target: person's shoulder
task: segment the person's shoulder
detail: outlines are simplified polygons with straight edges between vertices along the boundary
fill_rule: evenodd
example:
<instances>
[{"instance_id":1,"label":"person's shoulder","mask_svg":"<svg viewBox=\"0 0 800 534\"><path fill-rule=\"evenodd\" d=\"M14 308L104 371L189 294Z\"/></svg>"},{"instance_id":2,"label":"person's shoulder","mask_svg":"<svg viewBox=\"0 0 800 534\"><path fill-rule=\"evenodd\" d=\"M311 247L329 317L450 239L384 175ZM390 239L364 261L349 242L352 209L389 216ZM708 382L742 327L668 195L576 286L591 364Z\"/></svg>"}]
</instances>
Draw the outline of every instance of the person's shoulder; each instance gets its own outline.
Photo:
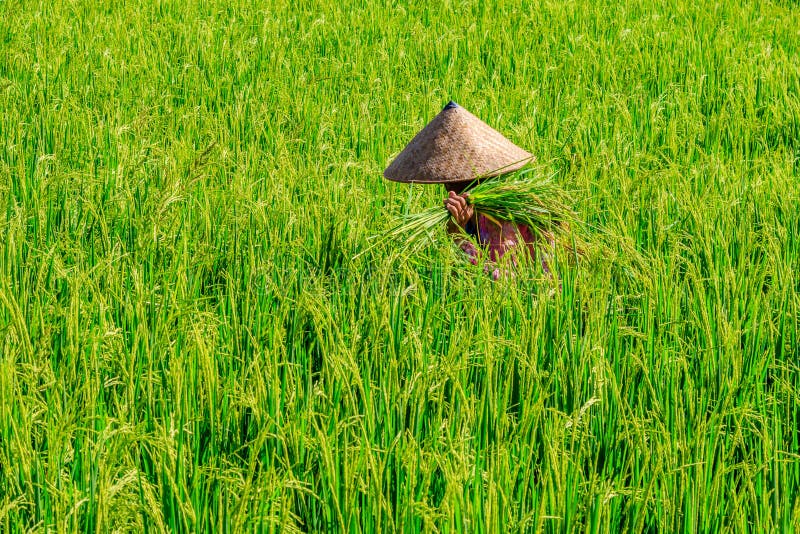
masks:
<instances>
[{"instance_id":1,"label":"person's shoulder","mask_svg":"<svg viewBox=\"0 0 800 534\"><path fill-rule=\"evenodd\" d=\"M531 243L536 240L534 233L528 225L520 223L516 225L518 231L523 239L524 240Z\"/></svg>"}]
</instances>

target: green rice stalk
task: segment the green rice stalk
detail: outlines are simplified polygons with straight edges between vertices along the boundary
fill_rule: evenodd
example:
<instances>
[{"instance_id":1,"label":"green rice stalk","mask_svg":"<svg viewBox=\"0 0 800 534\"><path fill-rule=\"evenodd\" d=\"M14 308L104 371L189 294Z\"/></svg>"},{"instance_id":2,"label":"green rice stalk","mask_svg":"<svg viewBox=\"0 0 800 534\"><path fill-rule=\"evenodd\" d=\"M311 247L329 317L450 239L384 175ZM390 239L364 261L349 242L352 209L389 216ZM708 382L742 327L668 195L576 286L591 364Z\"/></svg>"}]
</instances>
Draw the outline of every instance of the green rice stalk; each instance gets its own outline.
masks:
<instances>
[{"instance_id":1,"label":"green rice stalk","mask_svg":"<svg viewBox=\"0 0 800 534\"><path fill-rule=\"evenodd\" d=\"M555 239L562 237L576 220L576 215L568 204L568 195L553 181L554 173L544 174L539 167L528 167L514 173L480 182L467 190L467 201L478 212L493 219L527 225L537 236ZM418 213L402 216L395 225L382 235L377 244L392 241L400 243L399 255L411 254L436 239L436 230L444 227L451 215L444 206L436 206Z\"/></svg>"}]
</instances>

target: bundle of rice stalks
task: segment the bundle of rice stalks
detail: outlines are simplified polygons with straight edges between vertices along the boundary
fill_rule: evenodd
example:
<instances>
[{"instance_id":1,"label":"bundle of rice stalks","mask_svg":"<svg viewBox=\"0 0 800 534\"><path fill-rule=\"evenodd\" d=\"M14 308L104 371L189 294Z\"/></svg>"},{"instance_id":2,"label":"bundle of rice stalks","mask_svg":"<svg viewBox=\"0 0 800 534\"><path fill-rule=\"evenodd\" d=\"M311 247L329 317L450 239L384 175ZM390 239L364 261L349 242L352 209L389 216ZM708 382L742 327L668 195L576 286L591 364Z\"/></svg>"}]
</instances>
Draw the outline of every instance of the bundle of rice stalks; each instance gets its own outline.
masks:
<instances>
[{"instance_id":1,"label":"bundle of rice stalks","mask_svg":"<svg viewBox=\"0 0 800 534\"><path fill-rule=\"evenodd\" d=\"M535 234L556 240L567 231L571 223L576 220L575 214L568 204L568 196L553 182L554 174L545 174L541 168L530 167L513 173L481 182L465 191L468 203L473 206L476 211L493 219L527 225ZM397 224L384 234L381 241L390 240L402 242L400 254L414 251L435 239L436 230L444 227L451 215L443 205L401 217Z\"/></svg>"}]
</instances>

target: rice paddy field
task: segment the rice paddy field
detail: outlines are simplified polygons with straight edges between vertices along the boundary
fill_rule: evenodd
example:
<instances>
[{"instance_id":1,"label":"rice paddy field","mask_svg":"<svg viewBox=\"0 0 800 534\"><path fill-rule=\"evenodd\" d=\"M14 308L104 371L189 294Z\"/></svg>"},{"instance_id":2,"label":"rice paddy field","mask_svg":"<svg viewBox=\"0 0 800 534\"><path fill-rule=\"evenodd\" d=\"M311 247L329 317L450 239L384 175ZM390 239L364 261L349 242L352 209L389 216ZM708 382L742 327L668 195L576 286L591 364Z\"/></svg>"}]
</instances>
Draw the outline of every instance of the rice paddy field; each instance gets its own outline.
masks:
<instances>
[{"instance_id":1,"label":"rice paddy field","mask_svg":"<svg viewBox=\"0 0 800 534\"><path fill-rule=\"evenodd\" d=\"M462 1L393 3L376 1L0 1L0 532L797 532L800 528L800 12L795 2L743 1ZM584 259L556 253L553 279L533 266L496 282L458 255L441 229L429 248L403 255L400 244L374 240L400 216L443 203L443 187L390 183L380 176L387 164L451 98L539 158L570 197L589 245Z\"/></svg>"}]
</instances>

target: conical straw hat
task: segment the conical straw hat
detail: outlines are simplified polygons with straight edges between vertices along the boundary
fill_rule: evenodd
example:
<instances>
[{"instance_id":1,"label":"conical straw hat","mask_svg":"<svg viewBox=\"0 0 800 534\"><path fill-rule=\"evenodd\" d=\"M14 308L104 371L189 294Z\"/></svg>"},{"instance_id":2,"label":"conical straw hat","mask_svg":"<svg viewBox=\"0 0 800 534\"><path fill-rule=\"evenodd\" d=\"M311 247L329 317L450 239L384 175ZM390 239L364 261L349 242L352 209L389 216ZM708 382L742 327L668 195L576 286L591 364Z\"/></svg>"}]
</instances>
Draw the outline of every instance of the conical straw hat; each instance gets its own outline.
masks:
<instances>
[{"instance_id":1,"label":"conical straw hat","mask_svg":"<svg viewBox=\"0 0 800 534\"><path fill-rule=\"evenodd\" d=\"M468 181L478 178L495 176L519 169L532 160L532 155L514 144L497 131L460 106L451 101L425 128L421 130L386 169L383 174L387 179L399 182L432 183L442 183Z\"/></svg>"}]
</instances>

